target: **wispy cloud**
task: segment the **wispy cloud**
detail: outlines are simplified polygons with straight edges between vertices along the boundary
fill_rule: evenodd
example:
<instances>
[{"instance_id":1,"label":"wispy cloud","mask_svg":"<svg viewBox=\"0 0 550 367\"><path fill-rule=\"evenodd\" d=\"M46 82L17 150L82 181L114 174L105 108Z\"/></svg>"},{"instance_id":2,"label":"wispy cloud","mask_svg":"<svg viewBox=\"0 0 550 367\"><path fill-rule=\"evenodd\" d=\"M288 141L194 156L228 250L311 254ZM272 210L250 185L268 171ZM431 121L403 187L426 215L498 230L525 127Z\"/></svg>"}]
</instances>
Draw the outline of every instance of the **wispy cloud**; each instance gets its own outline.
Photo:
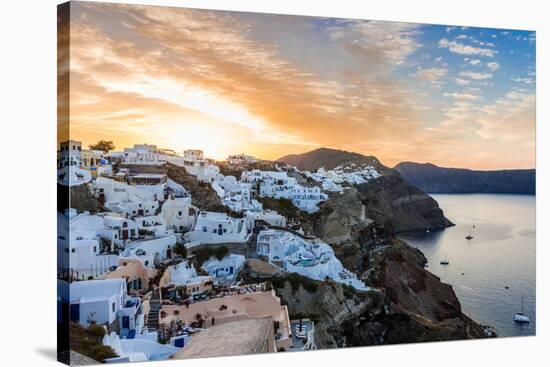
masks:
<instances>
[{"instance_id":1,"label":"wispy cloud","mask_svg":"<svg viewBox=\"0 0 550 367\"><path fill-rule=\"evenodd\" d=\"M463 77L475 80L484 80L489 79L493 77L493 74L489 73L484 73L468 71L463 71L458 74L462 77Z\"/></svg>"},{"instance_id":2,"label":"wispy cloud","mask_svg":"<svg viewBox=\"0 0 550 367\"><path fill-rule=\"evenodd\" d=\"M446 38L442 38L438 43L439 48L448 48L450 52L462 55L472 55L489 57L493 57L497 54L496 50L488 48L484 48L468 45L454 41L450 41Z\"/></svg>"}]
</instances>

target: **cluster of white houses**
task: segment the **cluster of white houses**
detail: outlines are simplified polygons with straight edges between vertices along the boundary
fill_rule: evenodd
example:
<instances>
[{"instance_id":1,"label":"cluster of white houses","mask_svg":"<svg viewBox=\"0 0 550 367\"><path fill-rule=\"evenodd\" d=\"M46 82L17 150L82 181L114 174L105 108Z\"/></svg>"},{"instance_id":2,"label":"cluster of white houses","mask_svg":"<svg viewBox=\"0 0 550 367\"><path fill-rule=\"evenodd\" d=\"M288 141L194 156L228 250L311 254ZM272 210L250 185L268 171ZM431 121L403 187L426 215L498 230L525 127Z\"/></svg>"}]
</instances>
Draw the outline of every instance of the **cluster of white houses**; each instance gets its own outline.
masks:
<instances>
[{"instance_id":1,"label":"cluster of white houses","mask_svg":"<svg viewBox=\"0 0 550 367\"><path fill-rule=\"evenodd\" d=\"M349 166L338 166L331 170L326 170L321 167L315 172L304 171L303 174L307 177L312 179L320 183L325 191L336 192L342 192L344 188L343 188L342 184L354 185L366 183L371 180L380 177L380 173L373 167L369 165L358 166L352 162Z\"/></svg>"},{"instance_id":2,"label":"cluster of white houses","mask_svg":"<svg viewBox=\"0 0 550 367\"><path fill-rule=\"evenodd\" d=\"M107 362L135 361L167 358L176 355L182 358L193 356L193 350L208 342L195 334L200 330L220 330L212 338L227 332L220 324L233 323L234 327L267 329L260 341L265 351L274 351L291 347L292 341L288 312L274 292L248 287L222 298L204 299L204 295L212 293L213 286L235 286L237 275L247 260L242 251L227 254L221 258L212 257L203 262L198 270L185 258L174 264L176 246L183 245L190 249L225 244L234 249L245 249L254 237L256 241L256 254L251 254L283 270L319 280L331 279L362 290L367 289L364 283L343 267L328 244L285 228L287 219L275 211L264 209L257 197L283 198L290 200L299 208L310 213L317 211L319 204L329 198L322 188L301 186L295 178L282 171L244 171L240 178L221 175L218 167L199 150L186 150L181 156L172 151L157 149L155 145L140 144L119 152L103 152L95 150L83 150L80 142L71 140L61 145L58 169L58 182L63 185L84 187L96 198L101 210L94 213L70 209L58 214L58 271L76 274L69 283L59 279L59 302L69 304L71 321L86 325L94 323L107 326L110 332L104 338L104 344L111 346L119 356ZM199 181L210 184L225 206L239 214L237 218L226 213L205 211L193 206L191 196L184 187L161 173L132 173L132 169L114 167L122 165L163 165L167 163L183 167ZM157 276L158 287L174 289L184 288L192 303L184 308L177 306L151 309L151 281ZM321 182L324 190L330 191L328 181L336 185L344 181L366 179L378 173L365 167L356 177L346 172L320 170L307 176ZM171 321L184 322L183 330L165 345L158 343L159 335L147 319L156 312L161 324ZM228 164L239 165L256 162L255 158L241 154L228 157ZM194 319L200 314L208 321L198 329ZM244 320L257 320L249 325L236 324ZM162 276L157 272L165 264Z\"/></svg>"}]
</instances>

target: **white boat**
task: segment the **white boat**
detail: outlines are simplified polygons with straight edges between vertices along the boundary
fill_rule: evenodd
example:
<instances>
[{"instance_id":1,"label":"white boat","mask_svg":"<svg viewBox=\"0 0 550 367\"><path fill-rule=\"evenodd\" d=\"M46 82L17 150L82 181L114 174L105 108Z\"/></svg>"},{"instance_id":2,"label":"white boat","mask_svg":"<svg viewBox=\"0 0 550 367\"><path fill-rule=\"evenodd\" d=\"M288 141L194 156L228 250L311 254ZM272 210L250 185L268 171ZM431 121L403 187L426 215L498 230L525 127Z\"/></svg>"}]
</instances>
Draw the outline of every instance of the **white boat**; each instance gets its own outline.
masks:
<instances>
[{"instance_id":1,"label":"white boat","mask_svg":"<svg viewBox=\"0 0 550 367\"><path fill-rule=\"evenodd\" d=\"M524 314L524 304L523 295L522 297L522 305L521 312L515 314L513 321L517 323L529 323L530 321L529 317Z\"/></svg>"}]
</instances>

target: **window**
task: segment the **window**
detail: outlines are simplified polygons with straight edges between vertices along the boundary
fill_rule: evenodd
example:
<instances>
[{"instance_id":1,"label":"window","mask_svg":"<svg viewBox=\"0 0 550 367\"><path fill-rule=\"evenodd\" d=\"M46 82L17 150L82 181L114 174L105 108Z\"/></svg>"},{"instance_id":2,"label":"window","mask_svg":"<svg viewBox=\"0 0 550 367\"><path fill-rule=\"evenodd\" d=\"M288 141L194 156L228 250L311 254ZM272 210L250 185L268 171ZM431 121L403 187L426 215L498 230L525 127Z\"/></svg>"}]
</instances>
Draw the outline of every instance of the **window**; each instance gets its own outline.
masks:
<instances>
[{"instance_id":1,"label":"window","mask_svg":"<svg viewBox=\"0 0 550 367\"><path fill-rule=\"evenodd\" d=\"M113 301L112 306L112 312L115 312L115 304Z\"/></svg>"},{"instance_id":2,"label":"window","mask_svg":"<svg viewBox=\"0 0 550 367\"><path fill-rule=\"evenodd\" d=\"M72 253L75 253L75 249L73 247L71 250Z\"/></svg>"},{"instance_id":3,"label":"window","mask_svg":"<svg viewBox=\"0 0 550 367\"><path fill-rule=\"evenodd\" d=\"M182 216L182 211L179 211L178 214L178 216Z\"/></svg>"},{"instance_id":4,"label":"window","mask_svg":"<svg viewBox=\"0 0 550 367\"><path fill-rule=\"evenodd\" d=\"M97 251L97 247L95 246L93 246L93 252L96 252Z\"/></svg>"}]
</instances>

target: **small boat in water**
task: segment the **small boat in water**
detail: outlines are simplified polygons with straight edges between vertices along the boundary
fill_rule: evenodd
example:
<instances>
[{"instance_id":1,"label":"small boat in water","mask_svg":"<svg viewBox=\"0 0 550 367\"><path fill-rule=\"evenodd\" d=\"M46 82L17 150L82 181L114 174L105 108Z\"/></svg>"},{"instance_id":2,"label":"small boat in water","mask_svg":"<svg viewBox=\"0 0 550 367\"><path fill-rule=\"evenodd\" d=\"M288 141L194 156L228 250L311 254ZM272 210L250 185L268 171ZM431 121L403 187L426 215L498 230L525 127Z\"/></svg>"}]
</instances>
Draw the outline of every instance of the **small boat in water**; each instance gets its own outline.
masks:
<instances>
[{"instance_id":1,"label":"small boat in water","mask_svg":"<svg viewBox=\"0 0 550 367\"><path fill-rule=\"evenodd\" d=\"M470 231L468 235L469 236L464 237L466 238L464 239L471 240L474 238L472 234L472 228L475 228L475 225L473 225L470 229Z\"/></svg>"},{"instance_id":2,"label":"small boat in water","mask_svg":"<svg viewBox=\"0 0 550 367\"><path fill-rule=\"evenodd\" d=\"M524 300L522 295L522 303L521 312L515 314L513 321L517 323L529 323L530 321L529 317L524 314Z\"/></svg>"},{"instance_id":3,"label":"small boat in water","mask_svg":"<svg viewBox=\"0 0 550 367\"><path fill-rule=\"evenodd\" d=\"M443 265L449 265L449 261L447 260L447 256L445 256L444 260L440 261L440 264Z\"/></svg>"}]
</instances>

